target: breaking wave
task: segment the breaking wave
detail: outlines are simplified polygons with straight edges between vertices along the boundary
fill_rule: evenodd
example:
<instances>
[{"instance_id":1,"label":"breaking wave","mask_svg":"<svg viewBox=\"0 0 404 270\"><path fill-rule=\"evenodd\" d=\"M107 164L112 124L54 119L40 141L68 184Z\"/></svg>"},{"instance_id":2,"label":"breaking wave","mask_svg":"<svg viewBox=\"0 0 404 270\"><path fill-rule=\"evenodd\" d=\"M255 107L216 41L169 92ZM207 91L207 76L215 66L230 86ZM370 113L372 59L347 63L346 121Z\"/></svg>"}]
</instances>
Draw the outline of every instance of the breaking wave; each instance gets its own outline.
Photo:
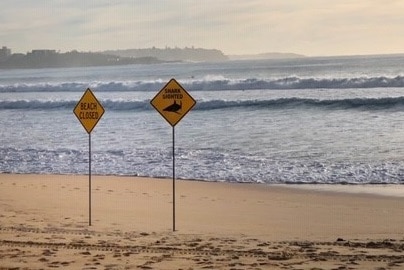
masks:
<instances>
[{"instance_id":1,"label":"breaking wave","mask_svg":"<svg viewBox=\"0 0 404 270\"><path fill-rule=\"evenodd\" d=\"M231 90L279 89L338 89L361 88L381 88L404 87L404 76L389 77L381 76L379 77L336 78L310 78L290 77L275 79L260 79L256 78L242 79L232 79L209 77L199 80L195 79L182 81L180 80L181 85L187 90L198 91ZM82 92L89 87L98 92L129 91L159 91L165 84L161 79L148 81L122 81L100 82L73 82L51 83L36 83L32 84L26 83L20 83L9 85L0 85L0 92Z\"/></svg>"},{"instance_id":2,"label":"breaking wave","mask_svg":"<svg viewBox=\"0 0 404 270\"><path fill-rule=\"evenodd\" d=\"M187 151L178 156L179 161L185 161L192 158L193 162L188 166L186 161L178 169L178 178L189 179L198 179L204 181L219 181L253 183L284 184L403 184L404 171L402 163L393 161L381 162L341 162L297 161L292 159L282 160L275 160L271 157L264 158L241 155L237 153L228 153L224 155L220 150L212 148ZM0 173L32 173L73 174L85 174L88 169L87 151L76 150L64 148L55 150L50 150L30 148L20 149L10 147L0 148L0 156L4 157L0 165ZM170 168L165 166L155 166L160 154L166 156L162 150L151 147L143 149L134 149L130 151L116 150L96 151L97 159L95 159L94 173L104 175L130 175L156 177L164 175L170 175ZM201 166L195 166L196 161Z\"/></svg>"},{"instance_id":3,"label":"breaking wave","mask_svg":"<svg viewBox=\"0 0 404 270\"><path fill-rule=\"evenodd\" d=\"M388 97L384 98L360 98L338 99L330 99L322 100L318 99L296 98L286 98L262 100L240 100L236 101L220 100L198 100L194 110L200 110L243 109L274 109L297 108L315 108L336 110L339 109L352 109L375 110L401 108L404 107L404 97ZM8 101L0 101L0 110L9 110L13 109L22 110L56 110L61 109L72 110L76 105L78 100L10 100ZM150 104L150 100L134 100L130 101L122 100L101 99L100 102L106 110L117 111L138 111L153 110Z\"/></svg>"}]
</instances>

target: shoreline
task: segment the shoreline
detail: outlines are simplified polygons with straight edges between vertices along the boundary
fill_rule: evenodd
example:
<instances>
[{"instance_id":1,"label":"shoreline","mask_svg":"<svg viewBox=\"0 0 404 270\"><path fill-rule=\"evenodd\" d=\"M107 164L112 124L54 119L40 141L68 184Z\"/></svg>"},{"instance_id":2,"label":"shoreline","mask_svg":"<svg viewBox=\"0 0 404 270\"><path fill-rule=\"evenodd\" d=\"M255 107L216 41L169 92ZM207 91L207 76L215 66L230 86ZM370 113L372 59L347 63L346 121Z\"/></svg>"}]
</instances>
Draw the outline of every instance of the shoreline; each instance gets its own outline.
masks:
<instances>
[{"instance_id":1,"label":"shoreline","mask_svg":"<svg viewBox=\"0 0 404 270\"><path fill-rule=\"evenodd\" d=\"M192 179L176 178L175 181L180 181L200 183L216 183L233 185L258 186L265 187L286 188L298 190L338 193L345 193L361 195L371 195L389 197L404 197L404 184L394 183L317 183L265 183L259 182L260 183L249 182L231 182L223 180L214 180ZM139 179L159 180L172 181L172 177L157 177L147 176L125 175L118 175L92 174L92 178L102 177L103 178L107 177L127 179L130 178L134 180ZM0 175L29 176L45 176L68 177L83 177L88 179L88 174L63 174L41 173L17 173L1 172Z\"/></svg>"},{"instance_id":2,"label":"shoreline","mask_svg":"<svg viewBox=\"0 0 404 270\"><path fill-rule=\"evenodd\" d=\"M306 211L320 211L323 215L324 208L328 205L332 210L336 210L340 207L348 210L351 205L358 204L355 208L365 213L369 209L365 206L380 203L387 203L394 210L397 205L391 205L391 202L404 202L404 185L369 185L287 184L234 183L228 182L176 179L176 201L179 219L183 210L190 215L192 204L206 219L222 217L218 210L227 213L231 210L249 214L248 218L254 218L262 224L254 230L249 229L249 234L275 237L271 233L267 233L265 229L266 222L261 222L260 216L269 219L268 210L275 209L274 214L279 215L286 225L292 221L276 208L282 208L286 212L290 212L295 215L302 215L294 212L296 207ZM123 176L92 175L92 185L91 192L94 211L99 211L102 217L102 211L98 208L97 203L101 203L103 208L111 210L131 202L136 202L140 204L149 203L155 204L150 210L166 217L167 229L170 229L172 210L172 178L158 178ZM81 203L73 202L81 205L84 210L88 208L89 187L88 175L21 174L0 174L1 197L13 200L17 203L19 197L26 198L26 191L39 199L36 206L40 207L45 202L50 205L63 208L67 206L61 203L54 194L61 196L80 197ZM225 219L226 223L235 234L245 233L240 227L232 230L232 223L237 223L234 215L230 215L234 220ZM122 205L110 205L103 201L103 197L111 197ZM207 214L204 204L218 211L212 211L212 215ZM188 220L185 225L193 225L202 226ZM7 191L11 194L18 192L17 196L11 196L3 193ZM125 206L136 211L139 206ZM36 187L37 190L29 190L29 187ZM120 209L123 213L131 209ZM295 238L304 238L304 235L299 235ZM339 215L343 215L343 211L337 211ZM206 231L215 232L214 228ZM139 196L131 198L131 194ZM325 204L320 207L319 202ZM4 188L8 183L8 189ZM159 210L158 206L165 210ZM310 223L305 225L311 227ZM142 210L143 215L146 210Z\"/></svg>"},{"instance_id":3,"label":"shoreline","mask_svg":"<svg viewBox=\"0 0 404 270\"><path fill-rule=\"evenodd\" d=\"M110 176L92 176L91 213L92 225L89 227L89 188L87 175L0 174L0 269L14 267L36 269L47 268L55 265L83 269L91 266L95 269L119 269L118 266L131 265L130 269L183 269L209 267L215 269L231 269L240 264L252 269L282 269L287 266L291 269L317 267L321 269L331 269L343 265L356 265L357 269L372 269L376 266L385 267L396 264L398 269L404 266L404 196L394 196L387 192L381 195L376 192L359 192L351 187L349 192L338 190L333 187L273 185L176 180L176 231L172 232L173 210L172 179Z\"/></svg>"}]
</instances>

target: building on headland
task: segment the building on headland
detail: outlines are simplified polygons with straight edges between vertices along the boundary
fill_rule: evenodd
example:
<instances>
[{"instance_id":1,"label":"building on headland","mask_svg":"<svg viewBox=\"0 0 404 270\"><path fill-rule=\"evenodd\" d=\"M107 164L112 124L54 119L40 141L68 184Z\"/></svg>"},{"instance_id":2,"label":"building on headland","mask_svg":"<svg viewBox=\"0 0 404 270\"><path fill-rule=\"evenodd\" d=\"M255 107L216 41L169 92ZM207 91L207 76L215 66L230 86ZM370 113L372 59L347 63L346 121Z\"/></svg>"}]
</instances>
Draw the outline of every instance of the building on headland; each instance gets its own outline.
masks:
<instances>
[{"instance_id":1,"label":"building on headland","mask_svg":"<svg viewBox=\"0 0 404 270\"><path fill-rule=\"evenodd\" d=\"M26 54L29 56L44 57L54 55L57 53L56 50L45 50L41 49L43 50L33 50L29 53Z\"/></svg>"},{"instance_id":2,"label":"building on headland","mask_svg":"<svg viewBox=\"0 0 404 270\"><path fill-rule=\"evenodd\" d=\"M11 49L10 49L5 46L3 46L0 50L0 59L5 59L11 56Z\"/></svg>"}]
</instances>

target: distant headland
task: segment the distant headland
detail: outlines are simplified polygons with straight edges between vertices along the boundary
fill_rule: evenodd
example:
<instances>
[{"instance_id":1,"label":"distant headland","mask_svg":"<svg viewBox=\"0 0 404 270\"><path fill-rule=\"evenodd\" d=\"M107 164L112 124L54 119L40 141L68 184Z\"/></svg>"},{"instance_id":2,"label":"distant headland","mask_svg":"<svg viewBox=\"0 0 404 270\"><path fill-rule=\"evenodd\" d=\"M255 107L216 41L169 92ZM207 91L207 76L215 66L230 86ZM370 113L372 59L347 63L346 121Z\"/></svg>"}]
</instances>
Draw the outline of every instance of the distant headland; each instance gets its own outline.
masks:
<instances>
[{"instance_id":1,"label":"distant headland","mask_svg":"<svg viewBox=\"0 0 404 270\"><path fill-rule=\"evenodd\" d=\"M283 53L275 52L272 52L268 53L255 54L237 55L228 55L229 60L251 60L270 59L285 59L298 58L307 57L304 55L292 53Z\"/></svg>"},{"instance_id":2,"label":"distant headland","mask_svg":"<svg viewBox=\"0 0 404 270\"><path fill-rule=\"evenodd\" d=\"M287 53L271 53L252 55L225 55L222 51L215 49L208 49L189 47L182 48L174 47L156 48L117 50L111 50L99 52L79 52L75 50L69 52L61 53L59 51L46 49L34 50L25 54L19 53L12 53L11 49L4 46L0 50L0 69L39 68L76 67L103 66L129 65L131 64L154 64L176 62L218 62L230 60L261 59L269 59L292 58L305 57L302 55Z\"/></svg>"},{"instance_id":3,"label":"distant headland","mask_svg":"<svg viewBox=\"0 0 404 270\"><path fill-rule=\"evenodd\" d=\"M176 48L165 47L164 49L160 48L152 47L153 48L139 49L115 50L108 50L101 53L112 55L116 55L122 57L132 58L147 57L152 57L158 59L162 61L175 61L190 62L225 61L229 59L222 51L216 49L212 49L194 48L195 47L187 48L189 47L182 48L174 47Z\"/></svg>"},{"instance_id":4,"label":"distant headland","mask_svg":"<svg viewBox=\"0 0 404 270\"><path fill-rule=\"evenodd\" d=\"M49 50L45 49L41 50L33 50L25 54L18 53L12 54L10 49L3 47L0 50L0 69L35 68L48 68L71 67L105 66L139 64L152 64L166 62L153 57L141 57L137 58L123 57L101 53L72 51L64 53L57 52L56 50Z\"/></svg>"}]
</instances>

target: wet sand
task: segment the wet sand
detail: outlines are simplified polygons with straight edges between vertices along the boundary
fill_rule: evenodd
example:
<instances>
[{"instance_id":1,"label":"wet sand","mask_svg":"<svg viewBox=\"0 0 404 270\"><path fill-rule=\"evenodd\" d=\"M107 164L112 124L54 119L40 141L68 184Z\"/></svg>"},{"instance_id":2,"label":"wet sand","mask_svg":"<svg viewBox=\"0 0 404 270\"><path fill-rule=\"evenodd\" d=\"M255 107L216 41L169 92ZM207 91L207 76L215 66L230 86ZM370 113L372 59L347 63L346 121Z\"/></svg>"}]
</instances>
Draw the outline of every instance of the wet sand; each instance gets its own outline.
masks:
<instances>
[{"instance_id":1,"label":"wet sand","mask_svg":"<svg viewBox=\"0 0 404 270\"><path fill-rule=\"evenodd\" d=\"M57 268L80 269L404 269L404 195L402 186L305 186L214 183L176 180L176 231L173 233L173 208L172 181L168 179L158 179L108 176L93 176L91 195L91 226L89 226L89 193L88 176L0 174L0 269L40 269Z\"/></svg>"}]
</instances>

